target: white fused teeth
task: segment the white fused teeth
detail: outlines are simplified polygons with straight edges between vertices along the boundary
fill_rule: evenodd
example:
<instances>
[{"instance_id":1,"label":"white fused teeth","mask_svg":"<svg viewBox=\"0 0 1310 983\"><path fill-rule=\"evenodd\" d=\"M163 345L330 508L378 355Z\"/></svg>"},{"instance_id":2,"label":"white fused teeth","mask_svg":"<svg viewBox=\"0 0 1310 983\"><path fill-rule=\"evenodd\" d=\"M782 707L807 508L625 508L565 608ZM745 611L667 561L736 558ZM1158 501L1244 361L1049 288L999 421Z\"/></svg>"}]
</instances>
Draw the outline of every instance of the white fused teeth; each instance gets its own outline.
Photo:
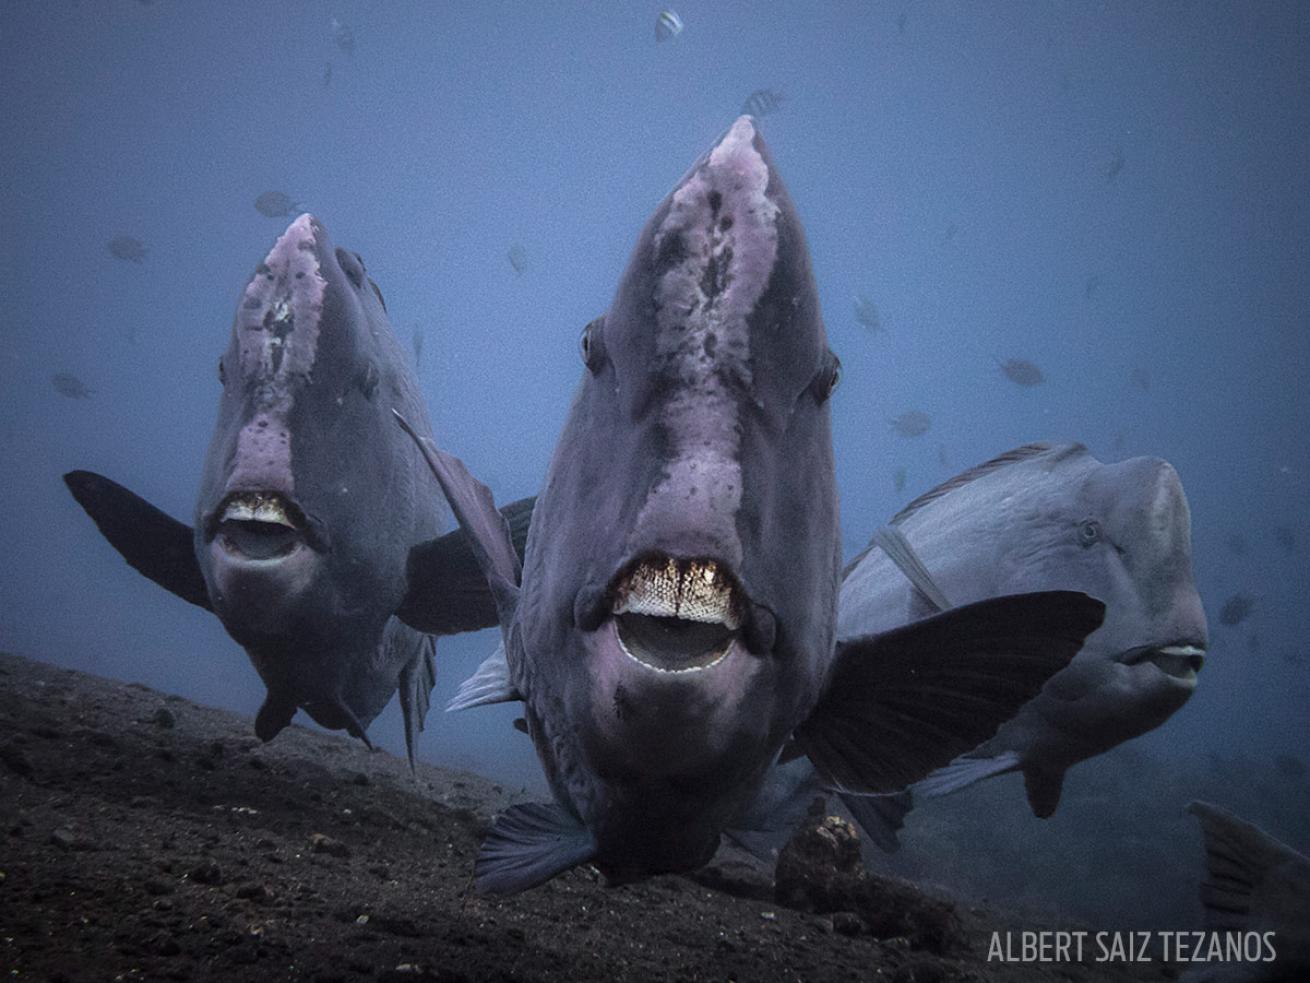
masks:
<instances>
[{"instance_id":1,"label":"white fused teeth","mask_svg":"<svg viewBox=\"0 0 1310 983\"><path fill-rule=\"evenodd\" d=\"M1162 647L1157 650L1160 654L1185 658L1196 656L1205 657L1206 650L1192 645L1171 645Z\"/></svg>"},{"instance_id":2,"label":"white fused teeth","mask_svg":"<svg viewBox=\"0 0 1310 983\"><path fill-rule=\"evenodd\" d=\"M663 560L647 560L638 564L618 586L613 611L615 615L627 613L722 625L735 632L740 626L741 620L730 580L713 561L700 560L682 561L668 558Z\"/></svg>"},{"instance_id":3,"label":"white fused teeth","mask_svg":"<svg viewBox=\"0 0 1310 983\"><path fill-rule=\"evenodd\" d=\"M280 496L261 493L248 493L232 497L227 503L219 521L250 521L279 524L294 529L295 524L288 515L283 501Z\"/></svg>"}]
</instances>

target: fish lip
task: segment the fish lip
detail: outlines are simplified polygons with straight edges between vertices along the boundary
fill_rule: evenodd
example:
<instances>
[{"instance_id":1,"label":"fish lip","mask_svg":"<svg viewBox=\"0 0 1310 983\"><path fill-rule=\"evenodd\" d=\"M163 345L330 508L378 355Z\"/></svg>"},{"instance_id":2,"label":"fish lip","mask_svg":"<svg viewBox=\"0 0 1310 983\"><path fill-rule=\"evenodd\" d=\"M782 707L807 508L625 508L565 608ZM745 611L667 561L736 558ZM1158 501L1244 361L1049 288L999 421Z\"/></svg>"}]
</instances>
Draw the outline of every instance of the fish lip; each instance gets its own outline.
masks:
<instances>
[{"instance_id":1,"label":"fish lip","mask_svg":"<svg viewBox=\"0 0 1310 983\"><path fill-rule=\"evenodd\" d=\"M1203 667L1207 650L1204 644L1194 640L1176 640L1165 644L1141 646L1127 651L1119 661L1126 665L1133 666L1149 662L1166 675L1174 679L1195 685L1197 675Z\"/></svg>"},{"instance_id":2,"label":"fish lip","mask_svg":"<svg viewBox=\"0 0 1310 983\"><path fill-rule=\"evenodd\" d=\"M677 557L655 551L641 555L623 566L612 579L605 594L606 620L611 621L620 650L634 662L658 674L682 676L705 671L720 665L732 651L743 648L753 607L730 565L710 557ZM674 597L666 596L675 582Z\"/></svg>"},{"instance_id":3,"label":"fish lip","mask_svg":"<svg viewBox=\"0 0 1310 983\"><path fill-rule=\"evenodd\" d=\"M216 545L231 558L247 562L279 562L310 543L309 524L303 512L297 504L279 492L263 490L231 491L208 516L205 523L205 540Z\"/></svg>"}]
</instances>

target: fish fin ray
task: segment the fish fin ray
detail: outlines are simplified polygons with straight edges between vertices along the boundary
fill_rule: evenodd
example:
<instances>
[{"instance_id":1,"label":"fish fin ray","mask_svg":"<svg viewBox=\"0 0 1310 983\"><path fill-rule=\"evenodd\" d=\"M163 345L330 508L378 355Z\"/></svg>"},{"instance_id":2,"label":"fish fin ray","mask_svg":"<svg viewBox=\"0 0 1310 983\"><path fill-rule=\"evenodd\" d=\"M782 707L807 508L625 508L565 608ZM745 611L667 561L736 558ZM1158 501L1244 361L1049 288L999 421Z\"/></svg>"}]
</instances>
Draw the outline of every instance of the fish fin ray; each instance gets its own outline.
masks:
<instances>
[{"instance_id":1,"label":"fish fin ray","mask_svg":"<svg viewBox=\"0 0 1310 983\"><path fill-rule=\"evenodd\" d=\"M938 613L947 610L952 606L929 572L901 529L888 524L876 530L871 541L883 551L910 581L914 588L922 594Z\"/></svg>"},{"instance_id":2,"label":"fish fin ray","mask_svg":"<svg viewBox=\"0 0 1310 983\"><path fill-rule=\"evenodd\" d=\"M446 711L451 712L478 706L523 700L522 696L512 683L504 643L502 642L492 654L484 660L475 672L461 684L457 693L447 704Z\"/></svg>"},{"instance_id":3,"label":"fish fin ray","mask_svg":"<svg viewBox=\"0 0 1310 983\"><path fill-rule=\"evenodd\" d=\"M992 757L976 757L963 756L934 771L913 786L914 792L926 798L940 797L959 791L987 778L1017 770L1020 765L1020 757L1016 751L1007 751Z\"/></svg>"},{"instance_id":4,"label":"fish fin ray","mask_svg":"<svg viewBox=\"0 0 1310 983\"><path fill-rule=\"evenodd\" d=\"M475 862L475 887L480 894L508 895L531 889L570 869L595 857L597 849L593 836L577 818L557 804L527 803L512 806L496 817Z\"/></svg>"},{"instance_id":5,"label":"fish fin ray","mask_svg":"<svg viewBox=\"0 0 1310 983\"><path fill-rule=\"evenodd\" d=\"M844 805L854 818L868 840L885 853L895 852L901 847L897 834L904 824L904 818L913 808L913 795L908 789L897 793L877 795L859 795L842 792L838 793Z\"/></svg>"},{"instance_id":6,"label":"fish fin ray","mask_svg":"<svg viewBox=\"0 0 1310 983\"><path fill-rule=\"evenodd\" d=\"M402 668L399 680L401 709L404 723L407 757L412 775L416 768L418 740L423 730L436 678L435 656L437 641L436 636L424 634L421 638L418 648L412 660Z\"/></svg>"},{"instance_id":7,"label":"fish fin ray","mask_svg":"<svg viewBox=\"0 0 1310 983\"><path fill-rule=\"evenodd\" d=\"M101 533L130 566L148 579L188 602L209 611L213 610L203 575L196 559L193 530L119 484L94 472L75 470L65 474L63 478L73 497L92 519Z\"/></svg>"},{"instance_id":8,"label":"fish fin ray","mask_svg":"<svg viewBox=\"0 0 1310 983\"><path fill-rule=\"evenodd\" d=\"M1059 805L1065 771L1061 769L1054 770L1029 767L1024 770L1025 789L1031 810L1036 817L1045 819L1053 815Z\"/></svg>"},{"instance_id":9,"label":"fish fin ray","mask_svg":"<svg viewBox=\"0 0 1310 983\"><path fill-rule=\"evenodd\" d=\"M841 642L823 697L795 735L825 781L838 791L865 793L897 792L983 743L1037 693L1051 676L1065 667L1104 618L1105 604L1079 592L1050 591L998 597L966 605L894 630Z\"/></svg>"},{"instance_id":10,"label":"fish fin ray","mask_svg":"<svg viewBox=\"0 0 1310 983\"><path fill-rule=\"evenodd\" d=\"M440 486L468 540L470 548L490 587L501 628L506 629L510 623L518 600L521 565L511 540L509 524L504 516L496 510L491 492L471 475L461 460L440 450L431 439L420 437L400 413L392 410L399 424L415 442Z\"/></svg>"}]
</instances>

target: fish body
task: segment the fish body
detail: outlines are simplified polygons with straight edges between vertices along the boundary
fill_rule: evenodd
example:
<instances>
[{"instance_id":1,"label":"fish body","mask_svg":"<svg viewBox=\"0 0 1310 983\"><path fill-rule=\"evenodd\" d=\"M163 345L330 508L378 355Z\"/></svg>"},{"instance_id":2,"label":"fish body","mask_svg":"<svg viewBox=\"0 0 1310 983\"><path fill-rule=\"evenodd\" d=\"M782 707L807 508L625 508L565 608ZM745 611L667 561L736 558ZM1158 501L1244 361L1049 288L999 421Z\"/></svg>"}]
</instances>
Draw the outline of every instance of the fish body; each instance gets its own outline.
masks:
<instances>
[{"instance_id":1,"label":"fish body","mask_svg":"<svg viewBox=\"0 0 1310 983\"><path fill-rule=\"evenodd\" d=\"M85 399L94 394L94 390L90 389L75 375L61 372L51 376L52 385L59 394L71 399Z\"/></svg>"},{"instance_id":2,"label":"fish body","mask_svg":"<svg viewBox=\"0 0 1310 983\"><path fill-rule=\"evenodd\" d=\"M1112 158L1106 170L1106 175L1107 183L1113 183L1126 164L1121 147L1116 147L1113 153Z\"/></svg>"},{"instance_id":3,"label":"fish body","mask_svg":"<svg viewBox=\"0 0 1310 983\"><path fill-rule=\"evenodd\" d=\"M526 249L520 244L515 243L508 250L506 255L509 262L516 274L521 275L526 272L529 265Z\"/></svg>"},{"instance_id":4,"label":"fish body","mask_svg":"<svg viewBox=\"0 0 1310 983\"><path fill-rule=\"evenodd\" d=\"M109 251L112 256L118 259L131 262L142 263L147 253L147 248L140 240L130 236L120 236L111 240L107 245Z\"/></svg>"},{"instance_id":5,"label":"fish body","mask_svg":"<svg viewBox=\"0 0 1310 983\"><path fill-rule=\"evenodd\" d=\"M918 437L927 433L931 426L931 419L929 415L919 410L910 410L902 413L889 421L894 431L898 434L905 437Z\"/></svg>"},{"instance_id":6,"label":"fish body","mask_svg":"<svg viewBox=\"0 0 1310 983\"><path fill-rule=\"evenodd\" d=\"M437 540L444 515L435 485L411 442L397 433L390 413L398 405L428 434L427 416L406 354L394 335L379 293L356 254L333 247L322 224L306 213L289 225L246 286L220 368L219 415L203 470L193 527L176 521L109 479L84 471L64 476L71 490L115 548L140 572L188 601L213 612L247 653L269 691L255 723L259 737L270 740L302 708L321 725L359 736L401 685L411 758L433 681L434 638L403 624L394 614L426 578L410 561L411 546ZM484 599L482 620L494 624L494 611ZM475 594L486 595L479 577Z\"/></svg>"},{"instance_id":7,"label":"fish body","mask_svg":"<svg viewBox=\"0 0 1310 983\"><path fill-rule=\"evenodd\" d=\"M422 441L428 461L479 556L500 611L504 645L463 688L458 706L519 699L555 802L512 807L496 819L476 866L479 890L506 893L529 888L579 863L592 861L614 882L697 867L713 857L722 833L744 815L785 743L794 740L826 782L860 793L897 788L972 745L971 733L990 732L1068 658L1101 615L1100 604L1082 595L1037 596L948 614L918 632L861 642L839 653L833 639L840 544L828 405L839 367L828 346L800 221L752 119L743 116L697 161L647 221L609 308L583 334L584 373L533 514L521 570L485 490L455 458ZM1005 655L961 648L983 624L1005 640L1018 619L1045 639L1054 630L1060 654L1012 663L1016 676L994 668ZM977 658L1006 679L996 706L938 719L953 679L969 677ZM929 724L887 728L865 720L889 712L883 698L917 706Z\"/></svg>"},{"instance_id":8,"label":"fish body","mask_svg":"<svg viewBox=\"0 0 1310 983\"><path fill-rule=\"evenodd\" d=\"M787 97L781 92L771 89L759 89L751 93L744 102L742 109L742 114L760 117L771 114L781 109Z\"/></svg>"},{"instance_id":9,"label":"fish body","mask_svg":"<svg viewBox=\"0 0 1310 983\"><path fill-rule=\"evenodd\" d=\"M1259 934L1273 947L1273 958L1265 960L1206 964L1186 973L1183 978L1190 983L1266 983L1310 979L1310 859L1256 826L1212 804L1193 800L1186 809L1201 822L1205 853L1205 877L1200 888L1206 932L1217 936Z\"/></svg>"},{"instance_id":10,"label":"fish body","mask_svg":"<svg viewBox=\"0 0 1310 983\"><path fill-rule=\"evenodd\" d=\"M280 191L267 191L260 194L254 202L254 206L262 215L272 218L284 218L295 214L301 211L301 205L293 200L289 195Z\"/></svg>"},{"instance_id":11,"label":"fish body","mask_svg":"<svg viewBox=\"0 0 1310 983\"><path fill-rule=\"evenodd\" d=\"M1006 378L1018 385L1027 387L1041 384L1044 380L1044 376L1039 367L1029 360L1018 358L1011 358L1004 361L997 360L999 367Z\"/></svg>"},{"instance_id":12,"label":"fish body","mask_svg":"<svg viewBox=\"0 0 1310 983\"><path fill-rule=\"evenodd\" d=\"M353 30L334 16L330 22L330 26L334 40L338 47L348 55L353 56L355 41Z\"/></svg>"},{"instance_id":13,"label":"fish body","mask_svg":"<svg viewBox=\"0 0 1310 983\"><path fill-rule=\"evenodd\" d=\"M1063 773L1072 765L1159 726L1186 703L1194 690L1208 640L1206 620L1192 571L1190 513L1177 473L1167 462L1154 458L1135 458L1114 464L1101 464L1080 444L1033 444L1015 449L950 480L914 500L890 524L904 537L942 595L953 605L1024 591L1060 589L1083 591L1106 602L1106 618L1068 668L1053 677L1040 694L990 740L924 784L919 791L950 791L1001 771L1023 770L1035 813L1048 816L1058 802ZM840 594L838 636L843 639L895 628L933 614L939 608L907 577L885 549L872 544L847 567Z\"/></svg>"},{"instance_id":14,"label":"fish body","mask_svg":"<svg viewBox=\"0 0 1310 983\"><path fill-rule=\"evenodd\" d=\"M663 42L679 35L685 26L677 12L669 8L661 11L657 17L655 28L655 35L657 42Z\"/></svg>"},{"instance_id":15,"label":"fish body","mask_svg":"<svg viewBox=\"0 0 1310 983\"><path fill-rule=\"evenodd\" d=\"M903 467L897 467L893 473L893 483L895 492L899 494L904 489L907 479L907 470Z\"/></svg>"}]
</instances>

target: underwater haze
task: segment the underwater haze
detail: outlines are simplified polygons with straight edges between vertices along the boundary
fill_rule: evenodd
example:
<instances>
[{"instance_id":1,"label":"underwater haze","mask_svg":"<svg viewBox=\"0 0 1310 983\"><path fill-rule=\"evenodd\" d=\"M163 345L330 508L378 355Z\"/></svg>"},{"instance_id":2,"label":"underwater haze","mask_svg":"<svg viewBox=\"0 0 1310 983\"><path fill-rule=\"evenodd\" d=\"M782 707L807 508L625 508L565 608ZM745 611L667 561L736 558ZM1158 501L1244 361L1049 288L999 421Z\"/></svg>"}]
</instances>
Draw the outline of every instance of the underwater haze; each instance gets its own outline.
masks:
<instances>
[{"instance_id":1,"label":"underwater haze","mask_svg":"<svg viewBox=\"0 0 1310 983\"><path fill-rule=\"evenodd\" d=\"M312 211L338 245L362 255L417 371L439 441L506 502L537 492L581 372L579 331L606 308L646 217L693 160L744 111L754 112L805 226L830 342L844 369L831 407L846 557L913 496L1010 447L1037 440L1081 440L1101 461L1156 455L1176 466L1191 504L1195 575L1210 620L1210 648L1195 696L1158 730L1070 771L1058 815L1034 819L1015 775L915 808L888 868L969 894L1112 925L1196 926L1201 836L1182 806L1197 796L1221 804L1304 852L1310 848L1310 575L1310 445L1310 166L1310 6L1296 2L677 3L681 31L656 40L660 6L641 3L185 3L180 0L7 0L0 8L0 165L0 475L0 649L255 715L265 690L245 654L214 619L132 572L68 494L60 476L74 468L102 472L189 523L218 406L217 368L245 282L296 213ZM531 789L545 787L530 742L511 727L515 706L442 714L440 708L499 640L489 631L439 640L436 690L419 754ZM402 717L394 700L369 731L376 744L403 753Z\"/></svg>"}]
</instances>

